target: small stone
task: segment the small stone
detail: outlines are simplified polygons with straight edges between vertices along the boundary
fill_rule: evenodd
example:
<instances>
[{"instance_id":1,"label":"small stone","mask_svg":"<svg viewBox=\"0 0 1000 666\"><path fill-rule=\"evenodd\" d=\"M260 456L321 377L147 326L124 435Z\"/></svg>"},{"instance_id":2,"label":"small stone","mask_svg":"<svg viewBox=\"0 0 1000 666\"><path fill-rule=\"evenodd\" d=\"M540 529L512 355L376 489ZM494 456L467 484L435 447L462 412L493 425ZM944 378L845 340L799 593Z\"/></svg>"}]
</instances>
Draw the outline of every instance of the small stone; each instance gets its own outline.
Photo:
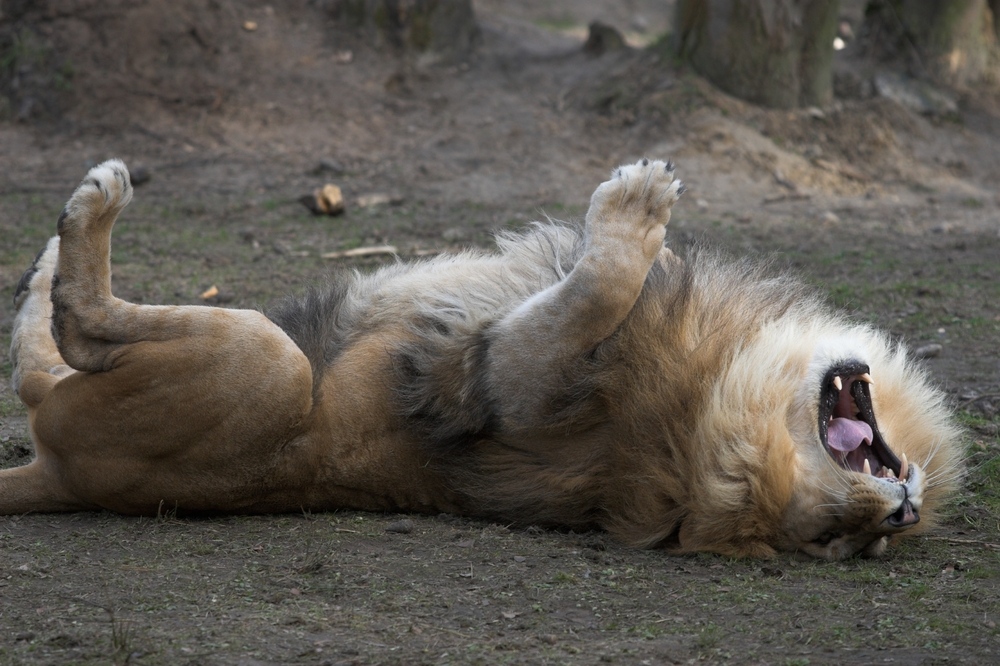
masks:
<instances>
[{"instance_id":1,"label":"small stone","mask_svg":"<svg viewBox=\"0 0 1000 666\"><path fill-rule=\"evenodd\" d=\"M398 195L392 195L385 193L372 193L364 195L358 197L356 202L359 208L365 208L389 204L390 205L398 205L404 202L403 197Z\"/></svg>"},{"instance_id":2,"label":"small stone","mask_svg":"<svg viewBox=\"0 0 1000 666\"><path fill-rule=\"evenodd\" d=\"M337 185L331 184L327 184L320 188L316 189L311 195L304 195L299 199L301 203L311 210L315 215L328 215L333 216L338 215L344 212L344 198L341 190Z\"/></svg>"},{"instance_id":3,"label":"small stone","mask_svg":"<svg viewBox=\"0 0 1000 666\"><path fill-rule=\"evenodd\" d=\"M930 343L918 347L913 350L914 357L918 359L923 359L934 358L940 355L943 349L942 344Z\"/></svg>"},{"instance_id":4,"label":"small stone","mask_svg":"<svg viewBox=\"0 0 1000 666\"><path fill-rule=\"evenodd\" d=\"M242 25L243 29L248 32L253 32L258 29L258 25L256 21L246 20Z\"/></svg>"},{"instance_id":5,"label":"small stone","mask_svg":"<svg viewBox=\"0 0 1000 666\"><path fill-rule=\"evenodd\" d=\"M414 528L414 525L412 521L408 519L402 519L388 525L385 529L386 532L404 534L408 534L412 532Z\"/></svg>"},{"instance_id":6,"label":"small stone","mask_svg":"<svg viewBox=\"0 0 1000 666\"><path fill-rule=\"evenodd\" d=\"M626 44L622 35L612 26L597 21L590 23L588 37L583 47L584 52L592 56L599 56L610 51L617 51L625 48Z\"/></svg>"},{"instance_id":7,"label":"small stone","mask_svg":"<svg viewBox=\"0 0 1000 666\"><path fill-rule=\"evenodd\" d=\"M133 187L137 187L151 180L152 176L151 170L143 165L138 165L130 168L130 181Z\"/></svg>"},{"instance_id":8,"label":"small stone","mask_svg":"<svg viewBox=\"0 0 1000 666\"><path fill-rule=\"evenodd\" d=\"M465 230L457 227L453 227L443 231L441 235L442 239L450 243L459 242L467 239L467 235Z\"/></svg>"},{"instance_id":9,"label":"small stone","mask_svg":"<svg viewBox=\"0 0 1000 666\"><path fill-rule=\"evenodd\" d=\"M826 211L821 214L820 218L823 222L833 224L838 223L841 219L834 212L830 211Z\"/></svg>"},{"instance_id":10,"label":"small stone","mask_svg":"<svg viewBox=\"0 0 1000 666\"><path fill-rule=\"evenodd\" d=\"M320 174L324 172L330 172L338 175L344 173L346 170L345 166L337 160L332 158L327 157L320 160L316 167L312 169L312 174Z\"/></svg>"}]
</instances>

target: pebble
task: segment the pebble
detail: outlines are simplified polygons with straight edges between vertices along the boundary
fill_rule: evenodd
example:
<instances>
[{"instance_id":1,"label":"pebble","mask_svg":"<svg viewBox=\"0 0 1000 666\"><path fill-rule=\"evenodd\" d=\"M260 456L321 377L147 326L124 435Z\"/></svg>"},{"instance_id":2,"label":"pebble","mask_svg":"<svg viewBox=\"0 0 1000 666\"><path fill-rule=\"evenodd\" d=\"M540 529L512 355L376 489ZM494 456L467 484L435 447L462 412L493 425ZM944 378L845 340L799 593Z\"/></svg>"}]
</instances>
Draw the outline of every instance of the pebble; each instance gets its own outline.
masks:
<instances>
[{"instance_id":1,"label":"pebble","mask_svg":"<svg viewBox=\"0 0 1000 666\"><path fill-rule=\"evenodd\" d=\"M313 174L320 174L324 172L330 172L338 175L343 173L346 171L346 167L340 162L335 159L328 157L320 159L318 164L312 171Z\"/></svg>"},{"instance_id":2,"label":"pebble","mask_svg":"<svg viewBox=\"0 0 1000 666\"><path fill-rule=\"evenodd\" d=\"M408 519L403 519L389 524L385 529L386 532L403 534L408 534L412 532L414 528L414 525L412 521Z\"/></svg>"},{"instance_id":3,"label":"pebble","mask_svg":"<svg viewBox=\"0 0 1000 666\"><path fill-rule=\"evenodd\" d=\"M141 164L130 169L130 181L133 187L137 187L151 180L152 176L150 169Z\"/></svg>"},{"instance_id":4,"label":"pebble","mask_svg":"<svg viewBox=\"0 0 1000 666\"><path fill-rule=\"evenodd\" d=\"M933 343L922 345L913 350L914 357L918 359L923 359L934 358L940 355L943 349L942 344Z\"/></svg>"}]
</instances>

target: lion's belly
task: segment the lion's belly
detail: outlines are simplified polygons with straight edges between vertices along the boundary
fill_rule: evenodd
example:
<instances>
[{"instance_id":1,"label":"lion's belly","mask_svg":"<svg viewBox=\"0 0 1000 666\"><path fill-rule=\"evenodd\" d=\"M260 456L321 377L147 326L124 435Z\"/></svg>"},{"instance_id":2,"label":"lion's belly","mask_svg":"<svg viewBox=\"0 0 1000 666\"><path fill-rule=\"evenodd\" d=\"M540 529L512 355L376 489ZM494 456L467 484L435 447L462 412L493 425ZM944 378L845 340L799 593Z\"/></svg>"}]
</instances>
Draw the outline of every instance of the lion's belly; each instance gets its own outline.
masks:
<instances>
[{"instance_id":1,"label":"lion's belly","mask_svg":"<svg viewBox=\"0 0 1000 666\"><path fill-rule=\"evenodd\" d=\"M363 339L349 349L325 372L316 408L311 418L306 436L319 463L315 487L310 490L313 505L319 508L346 508L434 512L459 510L456 499L432 464L431 456L394 408L396 378L390 351L400 339L399 335L375 333Z\"/></svg>"}]
</instances>

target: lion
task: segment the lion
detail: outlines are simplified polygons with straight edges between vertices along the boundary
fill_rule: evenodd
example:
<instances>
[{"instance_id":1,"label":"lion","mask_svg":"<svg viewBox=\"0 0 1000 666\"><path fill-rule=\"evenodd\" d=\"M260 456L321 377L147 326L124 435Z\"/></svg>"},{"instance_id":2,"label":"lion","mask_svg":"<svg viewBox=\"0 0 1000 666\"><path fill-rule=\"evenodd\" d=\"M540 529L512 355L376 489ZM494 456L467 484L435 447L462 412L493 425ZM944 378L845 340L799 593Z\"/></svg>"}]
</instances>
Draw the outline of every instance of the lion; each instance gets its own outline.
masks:
<instances>
[{"instance_id":1,"label":"lion","mask_svg":"<svg viewBox=\"0 0 1000 666\"><path fill-rule=\"evenodd\" d=\"M498 236L496 251L469 251L337 277L326 286L281 302L269 312L201 306L139 306L116 298L111 292L110 241L112 226L133 194L125 164L113 159L90 170L59 216L58 230L17 285L11 350L14 389L27 408L35 456L28 465L0 471L0 514L108 509L123 514L280 512L341 509L460 514L516 524L604 530L628 545L680 553L702 551L737 557L767 557L795 551L826 559L880 555L893 541L931 526L960 475L960 436L941 393L888 336L833 311L796 279L753 263L695 250L682 260L665 247L665 226L683 189L671 163L646 160L619 168L595 190L582 227L552 222Z\"/></svg>"}]
</instances>

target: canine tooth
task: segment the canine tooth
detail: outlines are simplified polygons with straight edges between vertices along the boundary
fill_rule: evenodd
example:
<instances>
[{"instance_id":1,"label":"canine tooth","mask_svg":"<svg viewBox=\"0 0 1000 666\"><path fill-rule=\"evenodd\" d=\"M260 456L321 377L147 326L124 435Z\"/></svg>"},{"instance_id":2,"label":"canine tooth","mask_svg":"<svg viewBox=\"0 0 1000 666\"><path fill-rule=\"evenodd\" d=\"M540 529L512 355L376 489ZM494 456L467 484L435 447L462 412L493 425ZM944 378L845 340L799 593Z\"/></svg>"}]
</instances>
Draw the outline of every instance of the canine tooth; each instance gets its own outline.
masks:
<instances>
[{"instance_id":1,"label":"canine tooth","mask_svg":"<svg viewBox=\"0 0 1000 666\"><path fill-rule=\"evenodd\" d=\"M866 458L863 465L863 470L864 474L868 475L872 474L869 460Z\"/></svg>"},{"instance_id":2,"label":"canine tooth","mask_svg":"<svg viewBox=\"0 0 1000 666\"><path fill-rule=\"evenodd\" d=\"M834 376L832 382L838 391L842 390L843 386L842 379L838 376Z\"/></svg>"},{"instance_id":3,"label":"canine tooth","mask_svg":"<svg viewBox=\"0 0 1000 666\"><path fill-rule=\"evenodd\" d=\"M899 480L903 481L906 479L908 471L908 462L905 453L901 453L900 457L901 461L901 467L899 476Z\"/></svg>"},{"instance_id":4,"label":"canine tooth","mask_svg":"<svg viewBox=\"0 0 1000 666\"><path fill-rule=\"evenodd\" d=\"M874 383L869 373L864 373L857 376L857 380L858 379L873 386Z\"/></svg>"}]
</instances>

